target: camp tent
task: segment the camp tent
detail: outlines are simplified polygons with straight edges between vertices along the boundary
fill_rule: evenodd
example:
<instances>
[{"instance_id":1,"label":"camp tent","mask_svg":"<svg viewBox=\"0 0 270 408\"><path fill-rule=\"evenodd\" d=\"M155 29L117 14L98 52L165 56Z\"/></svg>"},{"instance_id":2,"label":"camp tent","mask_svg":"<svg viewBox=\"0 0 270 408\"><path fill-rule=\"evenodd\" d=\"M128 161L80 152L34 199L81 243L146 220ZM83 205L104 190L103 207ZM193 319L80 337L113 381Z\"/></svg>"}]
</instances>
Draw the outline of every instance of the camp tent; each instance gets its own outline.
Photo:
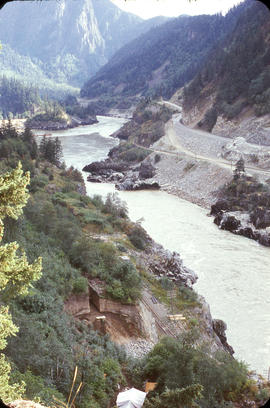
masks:
<instances>
[{"instance_id":1,"label":"camp tent","mask_svg":"<svg viewBox=\"0 0 270 408\"><path fill-rule=\"evenodd\" d=\"M141 408L143 405L146 395L146 393L141 391L134 388L129 389L129 390L122 392L118 394L116 403L118 408Z\"/></svg>"}]
</instances>

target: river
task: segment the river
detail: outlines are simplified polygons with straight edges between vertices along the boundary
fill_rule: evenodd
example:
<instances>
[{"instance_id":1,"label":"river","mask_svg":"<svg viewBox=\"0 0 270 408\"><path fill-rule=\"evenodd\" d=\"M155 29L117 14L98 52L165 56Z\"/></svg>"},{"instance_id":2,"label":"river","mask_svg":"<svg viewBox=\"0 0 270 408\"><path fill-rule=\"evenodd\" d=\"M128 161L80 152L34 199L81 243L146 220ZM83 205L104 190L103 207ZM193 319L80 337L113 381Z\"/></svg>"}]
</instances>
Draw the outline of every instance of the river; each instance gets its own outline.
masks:
<instances>
[{"instance_id":1,"label":"river","mask_svg":"<svg viewBox=\"0 0 270 408\"><path fill-rule=\"evenodd\" d=\"M194 287L197 292L204 296L211 307L212 317L224 320L228 326L227 334L228 340L235 350L235 357L246 362L250 369L255 369L260 373L266 375L270 362L270 257L270 249L259 245L254 241L218 229L213 223L213 219L207 216L207 210L189 202L160 191L139 191L137 192L120 192L120 196L128 205L130 218L135 221L143 218L142 224L154 240L162 244L165 248L179 252L184 261L185 265L196 271L199 277L198 281ZM108 135L117 130L126 120L117 118L98 117L99 123L89 126L85 126L65 131L51 132L53 136L58 136L62 143L65 162L68 166L72 165L81 170L83 166L93 161L105 158L109 150L118 143ZM88 195L97 194L105 195L109 192L114 191L114 186L109 184L97 184L86 182ZM45 132L35 132L40 135ZM84 174L85 180L88 174Z\"/></svg>"}]
</instances>

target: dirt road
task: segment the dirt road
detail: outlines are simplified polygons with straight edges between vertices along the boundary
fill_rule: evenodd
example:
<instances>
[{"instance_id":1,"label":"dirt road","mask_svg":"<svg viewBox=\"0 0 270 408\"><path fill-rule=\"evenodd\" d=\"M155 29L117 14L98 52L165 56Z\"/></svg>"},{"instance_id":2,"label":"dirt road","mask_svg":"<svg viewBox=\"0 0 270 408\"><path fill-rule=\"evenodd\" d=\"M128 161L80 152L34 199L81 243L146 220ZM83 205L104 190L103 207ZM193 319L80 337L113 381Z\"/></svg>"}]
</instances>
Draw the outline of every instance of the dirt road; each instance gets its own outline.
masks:
<instances>
[{"instance_id":1,"label":"dirt road","mask_svg":"<svg viewBox=\"0 0 270 408\"><path fill-rule=\"evenodd\" d=\"M213 134L195 129L191 129L185 126L181 122L181 107L170 102L166 101L163 101L158 103L167 105L178 111L178 113L173 115L173 118L167 123L165 131L165 144L172 147L173 151L168 149L158 149L158 147L152 150L159 152L177 155L180 152L198 160L209 162L232 171L235 163L226 160L220 157L223 148L230 140L230 139L214 135ZM264 178L270 176L270 170L262 169L255 166L245 165L246 169L252 174L256 175L260 175Z\"/></svg>"}]
</instances>

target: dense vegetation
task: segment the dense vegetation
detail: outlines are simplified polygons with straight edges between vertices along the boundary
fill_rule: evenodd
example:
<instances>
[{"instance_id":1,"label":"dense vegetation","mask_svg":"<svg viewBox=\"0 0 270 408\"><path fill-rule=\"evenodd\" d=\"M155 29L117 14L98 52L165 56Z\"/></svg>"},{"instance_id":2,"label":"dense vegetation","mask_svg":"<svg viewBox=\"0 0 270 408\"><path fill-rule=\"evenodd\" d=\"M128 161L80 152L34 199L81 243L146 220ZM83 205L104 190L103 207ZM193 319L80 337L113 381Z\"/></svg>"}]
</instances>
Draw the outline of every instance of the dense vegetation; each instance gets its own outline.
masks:
<instances>
[{"instance_id":1,"label":"dense vegetation","mask_svg":"<svg viewBox=\"0 0 270 408\"><path fill-rule=\"evenodd\" d=\"M225 18L220 15L210 16L205 15L192 17L182 16L158 27L152 29L147 33L120 49L100 71L84 85L81 91L81 96L96 97L103 95L109 95L114 96L118 94L124 96L136 95L140 93L154 95L161 95L168 98L179 88L192 79L202 66L212 47L216 45L218 41L234 28L237 19L245 5L241 5L234 9Z\"/></svg>"},{"instance_id":2,"label":"dense vegetation","mask_svg":"<svg viewBox=\"0 0 270 408\"><path fill-rule=\"evenodd\" d=\"M16 240L25 251L30 263L42 254L43 266L42 278L33 287L28 296L19 296L16 300L8 301L14 322L20 329L18 335L10 340L5 352L13 367L12 381L17 384L24 380L26 384L25 396L30 399L39 398L47 404L52 403L52 394L62 399L68 394L71 377L77 363L84 386L77 405L91 407L105 407L114 394L117 384L125 381L122 374L121 367L125 360L125 354L109 341L108 337L101 337L84 324L73 321L64 311L64 302L73 293L81 293L87 290L87 277L99 276L107 282L106 291L108 296L124 302L134 302L140 293L140 281L138 273L132 264L120 260L117 249L113 244L99 242L90 238L91 231L111 233L115 231L130 228L125 209L114 197L109 197L105 203L98 197L91 199L76 192L82 181L80 173L73 169L59 168L42 159L42 148L39 152L31 132L27 130L20 136L9 122L7 126L2 126L0 134L1 172L13 168L20 158L24 169L31 169L30 197L24 210L24 216L15 222L8 218L4 220L5 228L4 243ZM3 295L0 302L5 305ZM57 155L50 160L55 162ZM5 397L1 389L0 396Z\"/></svg>"},{"instance_id":3,"label":"dense vegetation","mask_svg":"<svg viewBox=\"0 0 270 408\"><path fill-rule=\"evenodd\" d=\"M3 303L17 295L26 295L30 286L32 281L39 279L41 270L41 258L37 259L31 264L29 264L27 258L16 242L11 242L0 246L0 288L2 301L0 308L0 351L6 347L8 337L15 334L19 328L15 326L9 313L8 305ZM2 243L3 236L5 230L3 220L8 217L16 221L22 213L22 209L26 204L28 197L26 189L30 176L29 172L23 174L20 163L17 168L12 171L1 176L0 181L1 198L0 205L0 242ZM5 358L4 354L0 353L0 389L1 397L7 400L11 400L22 394L24 389L22 384L15 383L11 386L9 383L9 377L11 368L9 363Z\"/></svg>"},{"instance_id":4,"label":"dense vegetation","mask_svg":"<svg viewBox=\"0 0 270 408\"><path fill-rule=\"evenodd\" d=\"M79 88L73 86L64 81L63 77L58 78L53 67L48 67L48 65L37 58L32 58L27 54L21 55L13 49L7 44L3 43L3 36L1 37L2 43L1 42L2 48L0 54L0 66L1 74L6 76L9 78L15 78L31 87L33 86L39 88L43 94L45 93L52 97L60 98L66 95L67 93L78 94ZM2 16L3 12L2 10L0 17Z\"/></svg>"},{"instance_id":5,"label":"dense vegetation","mask_svg":"<svg viewBox=\"0 0 270 408\"><path fill-rule=\"evenodd\" d=\"M201 348L195 347L197 335L196 330L176 340L172 338L165 338L161 340L139 365L134 368L136 378L147 379L153 382L157 382L157 386L154 391L149 393L145 405L146 408L160 408L164 407L169 408L195 407L208 408L233 407L232 401L240 401L251 392L250 385L247 380L247 369L243 364L238 362L225 352L217 352L214 357L210 357L205 347Z\"/></svg>"},{"instance_id":6,"label":"dense vegetation","mask_svg":"<svg viewBox=\"0 0 270 408\"><path fill-rule=\"evenodd\" d=\"M215 97L214 102L199 125L210 131L215 124L218 115L222 115L228 119L232 119L238 115L244 108L253 107L255 114L259 116L270 112L270 72L269 68L270 60L270 45L269 41L270 17L269 10L260 2L251 2L250 6L245 9L239 19L236 28L213 50L204 67L184 90L184 106L187 110L198 102L206 100L212 93Z\"/></svg>"},{"instance_id":7,"label":"dense vegetation","mask_svg":"<svg viewBox=\"0 0 270 408\"><path fill-rule=\"evenodd\" d=\"M27 86L15 79L9 79L4 76L0 79L0 110L2 111L1 115L3 119L12 116L29 115L33 112L35 108L41 104L41 100L38 89L34 87Z\"/></svg>"},{"instance_id":8,"label":"dense vegetation","mask_svg":"<svg viewBox=\"0 0 270 408\"><path fill-rule=\"evenodd\" d=\"M39 112L33 115L27 119L25 125L30 128L41 128L45 127L45 129L51 126L60 126L67 127L71 123L71 119L62 106L58 102L51 100L47 100L43 102L39 109Z\"/></svg>"},{"instance_id":9,"label":"dense vegetation","mask_svg":"<svg viewBox=\"0 0 270 408\"><path fill-rule=\"evenodd\" d=\"M60 104L57 100L49 98L48 95L42 95L42 92L37 87L29 86L22 82L14 78L8 78L4 76L0 79L0 118L4 119L11 118L29 118L43 122L48 122L49 120L67 123L68 117L65 111L65 103ZM75 96L69 94L69 98L73 98L76 100Z\"/></svg>"}]
</instances>

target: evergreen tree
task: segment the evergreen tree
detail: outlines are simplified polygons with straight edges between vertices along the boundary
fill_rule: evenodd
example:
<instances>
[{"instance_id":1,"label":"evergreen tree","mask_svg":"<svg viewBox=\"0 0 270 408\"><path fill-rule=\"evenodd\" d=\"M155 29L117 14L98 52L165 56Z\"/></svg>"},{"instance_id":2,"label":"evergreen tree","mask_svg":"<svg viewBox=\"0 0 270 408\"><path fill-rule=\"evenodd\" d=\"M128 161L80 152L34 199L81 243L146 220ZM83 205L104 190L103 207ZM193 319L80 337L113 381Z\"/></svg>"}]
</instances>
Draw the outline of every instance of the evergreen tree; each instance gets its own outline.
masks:
<instances>
[{"instance_id":1,"label":"evergreen tree","mask_svg":"<svg viewBox=\"0 0 270 408\"><path fill-rule=\"evenodd\" d=\"M27 86L22 83L14 78L8 78L4 76L0 80L0 105L5 117L13 118L13 115L22 114L28 111L33 111L35 105L41 105L41 99L38 90L32 86Z\"/></svg>"},{"instance_id":2,"label":"evergreen tree","mask_svg":"<svg viewBox=\"0 0 270 408\"><path fill-rule=\"evenodd\" d=\"M144 406L146 408L164 408L162 407L171 408L184 408L182 407L190 408L200 407L195 401L201 399L202 395L203 387L199 384L193 384L181 389L177 388L173 390L167 388L162 394L151 399L150 400L146 399Z\"/></svg>"},{"instance_id":3,"label":"evergreen tree","mask_svg":"<svg viewBox=\"0 0 270 408\"><path fill-rule=\"evenodd\" d=\"M14 335L19 329L13 324L11 316L9 312L8 306L4 305L3 301L20 294L26 294L32 281L36 280L40 277L41 271L41 258L37 259L33 264L29 264L23 250L20 255L17 254L19 247L16 242L13 242L0 246L0 297L2 305L0 305L0 350L3 350L7 344L7 337ZM22 210L28 199L28 193L26 187L30 181L30 173L23 174L20 163L16 169L0 177L0 242L2 241L4 230L3 218L10 217L16 220L22 214ZM0 398L7 402L20 396L24 389L23 384L9 384L9 376L11 368L9 364L5 359L4 355L0 353Z\"/></svg>"},{"instance_id":4,"label":"evergreen tree","mask_svg":"<svg viewBox=\"0 0 270 408\"><path fill-rule=\"evenodd\" d=\"M54 138L56 139L50 138L46 138L45 134L40 142L39 151L40 153L43 158L56 165L56 166L60 166L61 162L62 154L62 146L60 141L58 137Z\"/></svg>"}]
</instances>

